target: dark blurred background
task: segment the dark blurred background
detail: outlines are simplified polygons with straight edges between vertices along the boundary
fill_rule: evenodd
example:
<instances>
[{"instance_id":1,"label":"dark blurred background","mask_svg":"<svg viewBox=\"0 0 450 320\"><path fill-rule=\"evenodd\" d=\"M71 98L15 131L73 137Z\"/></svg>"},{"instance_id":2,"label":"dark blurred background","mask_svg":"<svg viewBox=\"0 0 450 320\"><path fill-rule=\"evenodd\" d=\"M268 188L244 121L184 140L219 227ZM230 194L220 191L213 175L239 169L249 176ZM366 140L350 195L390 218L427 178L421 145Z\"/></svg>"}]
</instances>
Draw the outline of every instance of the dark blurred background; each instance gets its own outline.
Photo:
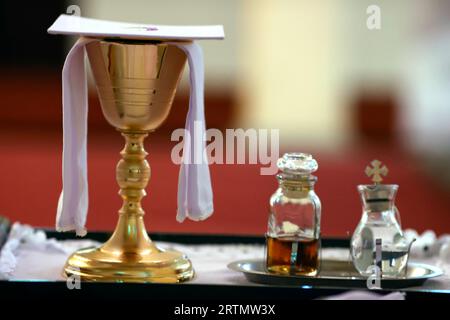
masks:
<instances>
[{"instance_id":1,"label":"dark blurred background","mask_svg":"<svg viewBox=\"0 0 450 320\"><path fill-rule=\"evenodd\" d=\"M112 20L161 24L225 24L226 40L203 42L206 67L206 115L208 127L221 129L241 127L280 129L281 151L312 152L319 162L317 192L323 203L322 229L325 236L345 236L352 233L361 215L361 204L355 186L369 182L364 173L365 166L375 158L384 162L391 170L386 182L400 184L397 202L404 228L432 229L439 233L450 233L450 9L447 1L350 1L262 0L210 2L206 0L184 1L114 1L98 0L43 3L30 2L26 6L16 1L1 1L0 6L0 34L3 41L0 52L0 213L15 221L49 227L54 225L57 201L61 188L62 120L61 105L61 72L64 58L76 38L48 35L46 30L69 5L79 5L82 16ZM264 234L266 228L269 198L277 186L275 176L260 176L260 165L211 165L216 214L204 222L179 224L175 220L178 167L171 162L170 150L177 143L170 140L171 131L184 125L189 98L186 71L167 123L146 139L152 173L144 204L148 229L153 231ZM110 230L114 227L121 202L115 180L115 168L123 142L119 134L103 120L95 89L91 87L89 101L89 146L90 212L88 218L88 229ZM369 4L378 4L382 10L382 28L372 32L366 28L366 9Z\"/></svg>"}]
</instances>

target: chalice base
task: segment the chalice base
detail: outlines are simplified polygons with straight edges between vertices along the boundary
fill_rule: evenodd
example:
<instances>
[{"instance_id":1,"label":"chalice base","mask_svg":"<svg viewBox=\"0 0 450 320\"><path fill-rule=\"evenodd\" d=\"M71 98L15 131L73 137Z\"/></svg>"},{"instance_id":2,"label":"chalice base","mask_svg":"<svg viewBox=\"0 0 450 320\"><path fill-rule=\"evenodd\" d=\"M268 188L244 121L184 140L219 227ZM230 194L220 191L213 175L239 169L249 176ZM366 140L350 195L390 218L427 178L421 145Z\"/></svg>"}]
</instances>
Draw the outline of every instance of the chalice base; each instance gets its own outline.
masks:
<instances>
[{"instance_id":1,"label":"chalice base","mask_svg":"<svg viewBox=\"0 0 450 320\"><path fill-rule=\"evenodd\" d=\"M194 272L191 262L183 253L171 250L162 250L158 248L150 241L147 248L138 253L117 252L109 250L108 243L98 248L92 247L79 250L72 254L67 261L63 272L66 277L74 276L79 278L83 281L113 282L156 283L175 283L187 281L193 278Z\"/></svg>"}]
</instances>

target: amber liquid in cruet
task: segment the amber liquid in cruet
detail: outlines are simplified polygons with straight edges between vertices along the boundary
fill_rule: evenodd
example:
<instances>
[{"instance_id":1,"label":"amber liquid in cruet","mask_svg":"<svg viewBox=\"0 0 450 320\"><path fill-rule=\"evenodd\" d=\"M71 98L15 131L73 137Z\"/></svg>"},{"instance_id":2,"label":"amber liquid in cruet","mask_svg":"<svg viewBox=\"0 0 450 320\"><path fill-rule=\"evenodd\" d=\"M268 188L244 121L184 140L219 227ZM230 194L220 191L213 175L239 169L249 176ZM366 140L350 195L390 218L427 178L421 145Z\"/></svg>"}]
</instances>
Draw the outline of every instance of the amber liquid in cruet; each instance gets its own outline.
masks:
<instances>
[{"instance_id":1,"label":"amber liquid in cruet","mask_svg":"<svg viewBox=\"0 0 450 320\"><path fill-rule=\"evenodd\" d=\"M266 253L266 261L267 271L278 274L315 276L318 272L320 264L319 254L320 248L320 240L318 239L303 238L299 237L280 237L276 238L267 236L266 241L267 252Z\"/></svg>"}]
</instances>

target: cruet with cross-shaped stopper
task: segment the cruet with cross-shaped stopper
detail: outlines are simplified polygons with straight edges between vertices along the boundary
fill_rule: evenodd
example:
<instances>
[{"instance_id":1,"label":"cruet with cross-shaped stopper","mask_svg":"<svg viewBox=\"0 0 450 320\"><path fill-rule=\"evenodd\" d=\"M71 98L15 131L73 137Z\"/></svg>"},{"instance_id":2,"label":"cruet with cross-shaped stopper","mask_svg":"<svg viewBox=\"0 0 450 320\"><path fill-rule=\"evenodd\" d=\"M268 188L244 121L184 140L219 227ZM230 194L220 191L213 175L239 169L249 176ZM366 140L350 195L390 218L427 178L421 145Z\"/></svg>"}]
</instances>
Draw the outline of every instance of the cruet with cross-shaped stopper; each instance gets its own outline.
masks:
<instances>
[{"instance_id":1,"label":"cruet with cross-shaped stopper","mask_svg":"<svg viewBox=\"0 0 450 320\"><path fill-rule=\"evenodd\" d=\"M376 159L365 170L366 175L372 179L373 184L367 185L358 185L358 191L362 200L363 210L361 219L352 236L350 250L353 263L357 271L364 276L368 276L372 275L374 268L378 266L381 276L387 278L396 278L406 276L408 259L411 242L406 239L402 230L399 213L395 205L395 197L398 189L398 185L392 184L382 184L383 179L388 173L388 168ZM381 242L381 256L376 254L376 249L377 239L379 246Z\"/></svg>"}]
</instances>

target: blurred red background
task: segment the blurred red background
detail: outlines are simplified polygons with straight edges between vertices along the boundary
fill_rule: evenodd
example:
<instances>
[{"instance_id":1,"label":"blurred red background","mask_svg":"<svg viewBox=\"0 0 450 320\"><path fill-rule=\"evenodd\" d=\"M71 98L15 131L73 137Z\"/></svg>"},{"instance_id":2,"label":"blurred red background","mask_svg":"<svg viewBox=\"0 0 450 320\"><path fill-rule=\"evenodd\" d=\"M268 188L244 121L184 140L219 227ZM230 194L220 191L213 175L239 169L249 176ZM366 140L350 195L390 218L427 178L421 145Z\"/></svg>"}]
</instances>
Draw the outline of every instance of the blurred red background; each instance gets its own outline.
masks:
<instances>
[{"instance_id":1,"label":"blurred red background","mask_svg":"<svg viewBox=\"0 0 450 320\"><path fill-rule=\"evenodd\" d=\"M356 189L357 184L369 183L363 169L373 158L379 158L389 167L390 173L386 182L400 184L397 202L401 215L404 229L410 227L419 230L432 229L439 233L449 232L450 220L449 210L450 202L447 191L420 169L415 159L401 149L396 142L392 119L395 115L395 102L390 98L373 97L362 91L361 96L354 101L354 125L359 135L351 149L332 154L303 150L301 145L293 146L289 151L313 152L319 163L317 192L323 203L322 231L325 236L346 236L352 233L361 216L361 204ZM18 221L36 226L53 227L58 197L61 189L61 161L62 147L61 106L61 87L59 71L43 70L38 73L11 73L1 78L2 100L0 143L2 153L0 159L0 198L0 214L8 217L13 221ZM177 183L179 166L172 164L170 157L171 148L177 143L170 141L170 131L183 126L189 97L183 92L179 92L168 120L158 132L149 135L146 144L152 175L144 202L146 226L150 231L240 234L261 234L265 232L268 213L268 199L277 187L275 176L260 176L259 165L211 165L211 172L213 185L215 212L211 218L203 222L187 222L180 224L175 221ZM117 220L117 211L121 202L115 180L115 168L123 142L122 137L103 119L95 92L91 92L89 119L88 159L89 163L90 203L87 230L112 230ZM206 98L208 126L222 129L232 126L238 107L232 92L221 95L208 93ZM373 104L381 105L390 116L374 126L366 117L372 117Z\"/></svg>"},{"instance_id":2,"label":"blurred red background","mask_svg":"<svg viewBox=\"0 0 450 320\"><path fill-rule=\"evenodd\" d=\"M224 23L228 38L219 45L205 46L207 71L206 92L206 115L208 127L221 129L239 127L245 110L247 117L266 116L249 123L257 127L265 125L290 132L290 142L282 144L285 151L310 152L319 162L317 192L323 204L322 231L325 236L349 236L361 217L361 205L356 185L370 182L364 174L365 166L376 158L384 162L391 172L385 182L400 184L396 203L400 211L404 228L413 228L421 231L432 229L439 233L450 233L450 206L449 187L437 179L448 171L448 163L441 161L444 169L432 176L422 160L405 149L400 139L400 108L398 100L400 80L399 75L404 43L395 40L405 38L409 29L399 22L419 22L406 7L392 5L386 13L393 16L380 31L374 34L367 31L356 13L365 12L356 1L341 7L331 2L321 2L307 9L311 19L300 19L292 13L305 12L306 2L293 2L270 5L225 2L207 14L190 4L185 7L191 13L174 16L170 5L141 3L141 7L122 4L102 1L102 5L94 6L93 2L81 1L82 13L134 20L142 13L147 21L170 23ZM0 52L0 213L14 221L50 228L54 226L57 202L61 188L62 130L61 95L61 68L71 39L60 36L49 36L45 31L60 13L66 12L68 1L28 3L25 11L21 2L0 2L0 34L4 44ZM259 165L211 165L215 211L211 218L203 222L177 223L175 219L177 183L179 167L172 163L170 157L171 148L178 142L170 142L170 134L174 129L184 127L188 98L186 90L179 90L169 118L162 128L147 137L146 145L152 176L143 201L147 226L150 231L240 234L265 234L267 221L269 198L278 186L275 176L261 176ZM121 204L115 177L115 169L124 140L103 118L95 91L91 89L89 119L88 159L90 202L87 226L89 230L112 230L117 220L117 211ZM333 145L334 132L349 133L342 148L307 147L304 143L311 138L319 140L324 136ZM285 37L304 31L302 42L286 42L291 51L271 51L272 41L285 41L279 35L278 30L287 31ZM425 78L432 88L446 88L443 68L437 64L438 72L432 72L440 82ZM264 93L265 108L254 96L251 107L239 98L244 90L258 97ZM448 89L426 92L426 106ZM325 13L336 14L333 27L328 30L325 19L318 19ZM438 119L442 110L431 104L429 119ZM259 23L265 23L273 32L261 37ZM326 131L327 125L344 126L350 130ZM273 59L276 52L296 58ZM256 83L263 78L263 82L249 90L243 84ZM24 23L17 25L15 12L20 12ZM240 20L236 13L245 10L246 19ZM438 12L449 12L440 7L429 5ZM439 127L438 133L445 137L446 128ZM421 73L417 78L419 88L423 87ZM272 122L264 120L274 115L278 118ZM428 30L414 24L415 30ZM247 74L254 74L248 79L240 82ZM336 101L340 95L351 98ZM432 23L440 20L430 15ZM310 135L297 136L299 131ZM280 103L273 109L272 102ZM309 36L313 27L314 37Z\"/></svg>"}]
</instances>

